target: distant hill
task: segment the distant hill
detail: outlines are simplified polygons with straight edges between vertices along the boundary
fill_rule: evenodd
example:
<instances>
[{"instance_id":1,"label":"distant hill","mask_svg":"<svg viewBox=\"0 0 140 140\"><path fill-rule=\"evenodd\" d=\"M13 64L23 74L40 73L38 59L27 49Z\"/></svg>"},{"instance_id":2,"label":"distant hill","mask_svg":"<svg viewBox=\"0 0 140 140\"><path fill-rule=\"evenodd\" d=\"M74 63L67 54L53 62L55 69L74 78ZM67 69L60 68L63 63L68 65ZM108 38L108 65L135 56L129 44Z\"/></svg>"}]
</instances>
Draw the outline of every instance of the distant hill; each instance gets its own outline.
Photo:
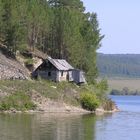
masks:
<instances>
[{"instance_id":1,"label":"distant hill","mask_svg":"<svg viewBox=\"0 0 140 140\"><path fill-rule=\"evenodd\" d=\"M117 77L128 77L132 78L137 77L135 78L140 78L140 54L98 54L97 57L97 65L99 72L100 76Z\"/></svg>"}]
</instances>

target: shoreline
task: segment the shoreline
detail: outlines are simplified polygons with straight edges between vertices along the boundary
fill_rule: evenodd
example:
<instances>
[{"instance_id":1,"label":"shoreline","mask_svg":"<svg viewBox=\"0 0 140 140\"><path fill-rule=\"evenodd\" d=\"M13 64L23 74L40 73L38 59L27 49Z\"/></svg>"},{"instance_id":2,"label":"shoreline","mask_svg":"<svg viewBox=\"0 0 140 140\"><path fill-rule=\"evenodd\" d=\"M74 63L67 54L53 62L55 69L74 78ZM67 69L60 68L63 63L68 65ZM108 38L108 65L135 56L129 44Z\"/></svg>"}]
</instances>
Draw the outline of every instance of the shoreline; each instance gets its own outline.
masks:
<instances>
[{"instance_id":1,"label":"shoreline","mask_svg":"<svg viewBox=\"0 0 140 140\"><path fill-rule=\"evenodd\" d=\"M117 107L112 101L108 100L104 102L105 104L101 103L101 106L96 109L96 111L89 111L82 108L80 102L78 102L79 96L81 92L89 92L89 89L85 88L85 89L80 88L76 85L69 83L59 83L59 84L48 81L17 81L19 80L12 81L6 80L8 81L1 81L0 91L1 103L0 113L63 113L84 114L90 114L92 113L97 114L101 114L117 112L118 111Z\"/></svg>"},{"instance_id":2,"label":"shoreline","mask_svg":"<svg viewBox=\"0 0 140 140\"><path fill-rule=\"evenodd\" d=\"M38 109L34 110L18 111L15 109L8 110L4 111L0 111L0 114L39 114L37 113L42 114L47 114L45 113L52 114L75 114L80 115L89 114L93 114L98 116L110 113L114 113L119 112L121 111L116 107L115 109L111 110L108 111L101 108L97 108L96 111L90 111L83 109L79 107L71 106L66 106L70 108L71 107L72 107L71 109L63 108L63 111L61 108L59 111L58 107L55 111L55 109L51 110L51 108L48 110L36 110Z\"/></svg>"}]
</instances>

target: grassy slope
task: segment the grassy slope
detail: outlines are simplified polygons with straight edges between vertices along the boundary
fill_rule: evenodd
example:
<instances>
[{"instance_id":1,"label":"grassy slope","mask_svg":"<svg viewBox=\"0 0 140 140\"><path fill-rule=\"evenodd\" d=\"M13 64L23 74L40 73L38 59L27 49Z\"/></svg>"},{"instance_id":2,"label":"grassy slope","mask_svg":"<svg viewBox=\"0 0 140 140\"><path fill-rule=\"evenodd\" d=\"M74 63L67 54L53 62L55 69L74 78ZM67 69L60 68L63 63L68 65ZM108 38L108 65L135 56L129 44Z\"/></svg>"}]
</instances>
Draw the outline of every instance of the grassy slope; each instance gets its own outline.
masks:
<instances>
[{"instance_id":1,"label":"grassy slope","mask_svg":"<svg viewBox=\"0 0 140 140\"><path fill-rule=\"evenodd\" d=\"M34 91L41 94L42 95L53 100L57 101L62 100L67 103L70 104L77 105L76 96L78 96L80 91L80 88L77 86L73 84L67 83L57 83L46 81L40 80L42 81L22 81L18 80L14 81L4 80L6 81L0 81L0 89L5 92L9 94L22 93L24 93L28 95L32 94ZM76 98L73 98L74 97Z\"/></svg>"},{"instance_id":2,"label":"grassy slope","mask_svg":"<svg viewBox=\"0 0 140 140\"><path fill-rule=\"evenodd\" d=\"M103 97L101 100L101 91L98 91L95 87L86 85L87 86L82 86L80 87L72 83L63 82L61 83L56 83L48 81L40 80L37 81L31 80L30 81L26 80L20 81L22 80L14 80L16 81L10 80L6 80L4 81L0 81L0 110L7 110L11 109L11 107L16 109L17 110L31 110L35 108L34 104L32 102L32 95L39 96L48 98L55 102L65 103L68 105L77 106L77 107L81 105L79 100L80 96L80 93L91 93L96 94L99 99L100 99L100 103L105 110L112 110L114 104ZM39 101L42 102L42 99ZM46 103L46 102L47 101L43 102Z\"/></svg>"},{"instance_id":3,"label":"grassy slope","mask_svg":"<svg viewBox=\"0 0 140 140\"><path fill-rule=\"evenodd\" d=\"M81 105L80 104L77 99L79 98L79 93L83 90L76 85L71 83L64 82L66 83L56 83L48 81L41 80L37 81L31 80L30 81L26 80L14 80L16 81L10 80L5 80L1 81L0 82L0 110L9 110L12 108L22 111L23 110L30 110L35 109L35 104L31 101L35 93L35 97L41 100L39 102L42 102L43 100L48 98L55 102L63 102L69 105L77 106ZM44 97L41 99L40 98L40 97Z\"/></svg>"}]
</instances>

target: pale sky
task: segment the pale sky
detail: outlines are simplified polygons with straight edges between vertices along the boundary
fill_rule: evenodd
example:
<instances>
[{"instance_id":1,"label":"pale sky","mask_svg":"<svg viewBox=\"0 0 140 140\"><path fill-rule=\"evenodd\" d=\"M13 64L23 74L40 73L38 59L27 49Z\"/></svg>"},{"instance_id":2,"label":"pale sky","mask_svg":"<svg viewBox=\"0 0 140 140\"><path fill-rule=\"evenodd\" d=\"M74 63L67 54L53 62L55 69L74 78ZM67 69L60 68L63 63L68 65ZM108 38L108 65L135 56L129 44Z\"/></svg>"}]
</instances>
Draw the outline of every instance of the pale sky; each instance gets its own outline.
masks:
<instances>
[{"instance_id":1,"label":"pale sky","mask_svg":"<svg viewBox=\"0 0 140 140\"><path fill-rule=\"evenodd\" d=\"M101 29L101 33L105 35L105 37L102 41L102 47L97 51L100 52L110 54L110 53L114 54L115 53L123 53L123 54L127 53L131 53L140 54L140 0L83 0L84 4L86 8L86 11L95 12L97 13L98 17L99 24Z\"/></svg>"}]
</instances>

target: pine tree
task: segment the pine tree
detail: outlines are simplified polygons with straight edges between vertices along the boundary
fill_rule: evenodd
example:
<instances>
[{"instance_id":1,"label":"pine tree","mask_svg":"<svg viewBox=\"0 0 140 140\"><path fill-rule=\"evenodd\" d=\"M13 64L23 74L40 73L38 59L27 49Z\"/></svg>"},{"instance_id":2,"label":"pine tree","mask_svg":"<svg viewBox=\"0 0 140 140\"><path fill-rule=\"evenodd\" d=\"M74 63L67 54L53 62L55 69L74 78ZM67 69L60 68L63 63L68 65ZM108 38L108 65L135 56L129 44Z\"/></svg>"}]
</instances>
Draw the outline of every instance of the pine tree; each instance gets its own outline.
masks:
<instances>
[{"instance_id":1,"label":"pine tree","mask_svg":"<svg viewBox=\"0 0 140 140\"><path fill-rule=\"evenodd\" d=\"M89 81L94 82L95 77L97 76L96 59L96 51L101 45L101 41L104 36L101 35L96 13L86 13L85 8L82 1L78 0L27 0L5 0L0 0L0 21L1 19L0 28L0 42L3 42L8 48L12 52L16 52L16 50L24 51L24 49L29 48L32 52L36 48L41 50L54 58L60 58L68 60L75 68L83 69L85 71Z\"/></svg>"}]
</instances>

